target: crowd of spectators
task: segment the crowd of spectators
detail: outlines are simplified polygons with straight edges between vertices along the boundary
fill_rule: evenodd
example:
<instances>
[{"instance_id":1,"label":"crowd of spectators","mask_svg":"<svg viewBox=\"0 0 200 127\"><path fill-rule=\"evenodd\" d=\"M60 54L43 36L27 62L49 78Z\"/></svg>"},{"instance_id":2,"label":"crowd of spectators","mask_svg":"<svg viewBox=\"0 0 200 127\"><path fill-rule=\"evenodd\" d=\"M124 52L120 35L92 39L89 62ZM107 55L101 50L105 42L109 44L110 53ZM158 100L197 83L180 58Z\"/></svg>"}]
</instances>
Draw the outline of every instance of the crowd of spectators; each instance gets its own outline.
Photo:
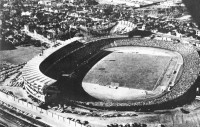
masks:
<instances>
[{"instance_id":1,"label":"crowd of spectators","mask_svg":"<svg viewBox=\"0 0 200 127\"><path fill-rule=\"evenodd\" d=\"M131 45L133 46L137 45L138 46L145 46L162 48L171 50L179 52L183 57L185 63L184 68L186 71L182 75L181 80L172 88L170 92L166 91L164 97L163 95L158 97L151 100L147 100L139 102L133 103L114 103L94 102L86 102L88 103L82 102L77 102L87 106L96 107L113 107L115 110L115 107L121 107L125 106L129 107L134 106L141 106L159 104L164 103L170 100L173 100L181 96L186 92L193 86L198 75L198 65L199 61L198 57L199 57L197 52L190 46L188 44L176 43L168 41L163 41L153 40L130 38L122 39L125 38L120 36L119 38L115 37L110 37L110 39L107 39L107 37L103 38L97 38L88 42L86 45L81 48L76 50L75 57L71 57L75 60L79 61L79 59L86 58L84 57L88 55L86 54L90 54L99 50L99 49L112 47L119 46ZM145 110L151 111L150 110L152 109L145 108ZM88 63L88 61L86 61L82 63ZM80 53L82 52L86 53L84 54ZM141 108L137 109L141 111ZM78 73L79 71L77 70L78 71L74 73ZM69 113L70 111L65 110ZM73 60L70 61L73 63ZM173 106L174 108L174 105L170 105ZM60 110L64 111L63 109ZM112 117L115 116L114 114ZM73 72L68 72L71 73Z\"/></svg>"},{"instance_id":2,"label":"crowd of spectators","mask_svg":"<svg viewBox=\"0 0 200 127\"><path fill-rule=\"evenodd\" d=\"M129 38L125 39L120 39L114 40L110 39L102 39L102 41L90 42L88 45L94 44L97 51L98 47L100 49L104 47L108 48L109 47L122 46L129 45L136 46L140 46L157 47L179 52L183 57L184 61L184 70L181 77L176 85L169 91L164 92L163 94L158 97L152 98L154 99L149 99L137 102L123 103L116 103L108 102L110 103L104 102L86 102L88 103L78 101L78 104L79 103L92 107L113 108L113 109L121 107L131 107L133 106L140 107L159 104L164 104L169 101L175 100L189 91L195 84L198 76L199 70L199 56L195 49L187 44L168 42L165 41L151 40L142 39L138 38L139 39L133 38ZM177 104L173 104L175 105L171 105L172 107L177 106ZM142 108L137 109L141 111ZM146 111L149 108L145 108ZM187 101L189 100L184 100ZM161 105L160 108L162 107Z\"/></svg>"},{"instance_id":3,"label":"crowd of spectators","mask_svg":"<svg viewBox=\"0 0 200 127\"><path fill-rule=\"evenodd\" d=\"M99 50L99 49L112 47L119 46L129 45L136 46L134 45L141 46L145 46L162 48L171 50L179 52L183 57L185 64L184 68L186 71L182 75L181 80L172 88L170 92L165 92L165 95L161 97L156 98L153 100L147 100L139 102L133 103L114 103L94 102L90 102L84 103L86 102L80 102L80 103L85 105L99 107L97 106L104 107L112 107L114 108L120 106L118 107L129 106L127 107L136 106L143 106L148 105L159 104L164 103L170 100L173 100L179 97L184 94L193 86L198 75L198 62L199 64L198 54L192 47L186 44L177 43L165 41L151 40L136 38L132 38L122 39L124 37L120 37L115 39L115 37L110 37L110 39L104 38L97 38L94 40L89 42L84 46L81 48L76 50L76 54L73 58L78 61L83 58L89 54L90 54ZM85 50L85 55L80 52L84 52ZM82 63L87 63L88 61L84 62ZM137 110L141 110L140 108ZM147 107L146 110L148 109Z\"/></svg>"}]
</instances>

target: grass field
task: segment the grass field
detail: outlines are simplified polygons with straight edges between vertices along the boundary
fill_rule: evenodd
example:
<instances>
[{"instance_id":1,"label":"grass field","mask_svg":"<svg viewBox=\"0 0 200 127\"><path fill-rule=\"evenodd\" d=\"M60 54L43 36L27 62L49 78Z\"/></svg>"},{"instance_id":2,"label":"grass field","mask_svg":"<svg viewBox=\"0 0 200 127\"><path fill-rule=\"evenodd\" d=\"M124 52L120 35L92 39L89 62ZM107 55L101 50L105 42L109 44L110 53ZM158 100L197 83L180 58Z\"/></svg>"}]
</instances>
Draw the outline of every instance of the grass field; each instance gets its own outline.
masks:
<instances>
[{"instance_id":1,"label":"grass field","mask_svg":"<svg viewBox=\"0 0 200 127\"><path fill-rule=\"evenodd\" d=\"M151 90L153 89L158 79L163 73L169 62L171 58L170 56L163 56L153 55L143 54L139 54L128 52L112 52L112 53L108 55L95 64L92 68L87 74L84 78L83 82L93 83L103 85L109 85L113 84L118 85L122 87L134 88L138 89Z\"/></svg>"},{"instance_id":2,"label":"grass field","mask_svg":"<svg viewBox=\"0 0 200 127\"><path fill-rule=\"evenodd\" d=\"M0 61L1 63L6 62L14 64L19 64L25 62L26 62L31 59L36 55L40 53L41 52L40 48L41 49L40 47L29 46L27 47L23 47L17 46L19 47L15 47L17 48L13 50L6 50L0 51ZM1 69L1 65L0 63L0 67Z\"/></svg>"}]
</instances>

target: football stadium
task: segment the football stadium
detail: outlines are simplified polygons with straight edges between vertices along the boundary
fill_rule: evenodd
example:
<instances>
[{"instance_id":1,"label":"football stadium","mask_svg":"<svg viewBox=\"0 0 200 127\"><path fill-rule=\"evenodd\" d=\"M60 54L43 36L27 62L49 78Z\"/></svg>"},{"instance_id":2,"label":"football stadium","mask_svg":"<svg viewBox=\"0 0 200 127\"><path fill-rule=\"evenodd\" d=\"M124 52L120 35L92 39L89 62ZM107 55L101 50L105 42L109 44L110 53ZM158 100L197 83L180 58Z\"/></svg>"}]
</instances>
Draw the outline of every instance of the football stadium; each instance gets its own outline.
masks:
<instances>
[{"instance_id":1,"label":"football stadium","mask_svg":"<svg viewBox=\"0 0 200 127\"><path fill-rule=\"evenodd\" d=\"M200 5L178 0L169 1L157 0L139 0L107 0L103 2L98 0L11 0L1 0L0 26L2 26L0 40L0 113L1 117L0 122L0 126L9 126L72 127L200 127L200 79L199 75L200 69L200 24L193 12L190 5Z\"/></svg>"},{"instance_id":2,"label":"football stadium","mask_svg":"<svg viewBox=\"0 0 200 127\"><path fill-rule=\"evenodd\" d=\"M80 105L86 107L101 109L126 110L145 110L169 108L175 107L191 100L194 99L198 77L199 69L199 65L198 52L191 46L186 45L188 44L170 42L141 38L135 38L122 36L114 36L98 38L91 40L86 43L81 43L78 37L70 39L66 45L60 45L52 49L48 49L42 54L35 57L25 65L22 71L22 75L25 81L24 87L31 96L38 99L43 102L48 102L53 100L59 94L65 95L66 100L76 105Z\"/></svg>"}]
</instances>

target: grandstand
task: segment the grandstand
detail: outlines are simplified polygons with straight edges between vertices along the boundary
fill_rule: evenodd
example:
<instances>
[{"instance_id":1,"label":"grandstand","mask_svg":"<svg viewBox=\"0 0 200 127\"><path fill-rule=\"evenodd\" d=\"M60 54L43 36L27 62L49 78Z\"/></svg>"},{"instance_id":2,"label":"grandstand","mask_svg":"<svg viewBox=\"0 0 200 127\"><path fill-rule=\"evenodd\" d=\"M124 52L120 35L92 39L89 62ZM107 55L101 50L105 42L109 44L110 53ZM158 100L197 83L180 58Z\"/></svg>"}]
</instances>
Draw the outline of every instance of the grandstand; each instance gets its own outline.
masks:
<instances>
[{"instance_id":1,"label":"grandstand","mask_svg":"<svg viewBox=\"0 0 200 127\"><path fill-rule=\"evenodd\" d=\"M42 85L43 92L49 88L44 86L50 86L55 83L60 81L64 84L58 87L68 95L72 93L75 97L71 96L65 99L76 104L88 107L108 109L123 110L137 109L162 108L168 108L183 104L187 97L187 102L195 97L193 93L194 93L196 85L197 76L199 72L199 62L198 53L191 47L186 44L176 43L163 41L132 38L122 37L113 36L108 38L103 38L92 40L84 44L81 43L75 40L69 45L60 47L56 50L49 54L38 63L37 71L31 68L29 69L37 72L38 71L43 78L40 80L45 80L46 85ZM165 72L161 78L157 77L156 83L152 83L151 90L155 92L152 93L159 93L149 97L139 96L142 98L136 99L128 99L127 102L120 102L100 101L106 98L101 99L96 96L92 95L89 91L85 89L89 82L84 85L84 77L90 73L91 68L96 66L96 62L97 63L111 54L112 54L113 50L120 49L120 52L126 52L129 50L122 49L126 47L131 48L140 47L145 48L136 51L144 55L144 50L152 54L156 53L160 49L164 49L161 51L159 51L159 55L169 56L174 59L166 59L164 69L161 69L161 72ZM122 87L118 90L124 90L129 87L123 87L119 84L114 82L109 86L114 87ZM93 87L97 86L101 89L114 90L109 88L102 85L95 84L90 83ZM22 70L22 74L25 80L30 82L28 77L25 77L26 75ZM31 80L31 86L37 80L37 76L33 78L36 80ZM33 61L29 61L25 68L29 65ZM37 98L39 96L33 95ZM88 92L91 96L87 95ZM93 99L97 98L101 100ZM150 50L146 50L145 47L148 49ZM141 91L142 95L144 92ZM83 89L81 84L83 84ZM148 94L148 89L146 89ZM107 52L104 51L107 49ZM153 92L149 92L150 94Z\"/></svg>"},{"instance_id":2,"label":"grandstand","mask_svg":"<svg viewBox=\"0 0 200 127\"><path fill-rule=\"evenodd\" d=\"M126 34L131 31L135 29L136 27L136 25L128 21L118 21L117 25L112 28L110 32L112 34Z\"/></svg>"},{"instance_id":3,"label":"grandstand","mask_svg":"<svg viewBox=\"0 0 200 127\"><path fill-rule=\"evenodd\" d=\"M51 87L56 81L56 80L47 76L43 73L40 70L41 66L40 64L46 60L50 56L55 52L61 49L67 45L81 38L76 37L69 40L63 44L56 47L52 47L46 50L42 53L37 56L36 56L29 61L27 63L23 68L22 71L22 76L24 80L24 87L29 95L39 100L39 101L46 102L45 97L47 93L46 92L47 87ZM55 90L57 89L53 89L52 93L50 94L56 94L59 92Z\"/></svg>"}]
</instances>

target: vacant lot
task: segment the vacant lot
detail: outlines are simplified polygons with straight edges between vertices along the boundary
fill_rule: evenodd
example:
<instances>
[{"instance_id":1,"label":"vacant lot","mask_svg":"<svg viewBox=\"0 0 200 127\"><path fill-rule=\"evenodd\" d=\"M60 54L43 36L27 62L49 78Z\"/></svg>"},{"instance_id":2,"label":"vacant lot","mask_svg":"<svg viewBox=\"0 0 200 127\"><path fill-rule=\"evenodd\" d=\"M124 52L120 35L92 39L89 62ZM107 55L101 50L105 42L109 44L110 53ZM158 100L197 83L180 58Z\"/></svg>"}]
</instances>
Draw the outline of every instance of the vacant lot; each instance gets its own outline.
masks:
<instances>
[{"instance_id":1,"label":"vacant lot","mask_svg":"<svg viewBox=\"0 0 200 127\"><path fill-rule=\"evenodd\" d=\"M139 89L152 90L154 87L158 79L163 73L169 62L171 58L172 57L166 56L159 56L143 54L137 54L129 52L113 52L105 57L95 64L89 72L88 72L83 81L84 82L94 83L102 85L112 85L110 84L118 85L122 87L126 87Z\"/></svg>"}]
</instances>

